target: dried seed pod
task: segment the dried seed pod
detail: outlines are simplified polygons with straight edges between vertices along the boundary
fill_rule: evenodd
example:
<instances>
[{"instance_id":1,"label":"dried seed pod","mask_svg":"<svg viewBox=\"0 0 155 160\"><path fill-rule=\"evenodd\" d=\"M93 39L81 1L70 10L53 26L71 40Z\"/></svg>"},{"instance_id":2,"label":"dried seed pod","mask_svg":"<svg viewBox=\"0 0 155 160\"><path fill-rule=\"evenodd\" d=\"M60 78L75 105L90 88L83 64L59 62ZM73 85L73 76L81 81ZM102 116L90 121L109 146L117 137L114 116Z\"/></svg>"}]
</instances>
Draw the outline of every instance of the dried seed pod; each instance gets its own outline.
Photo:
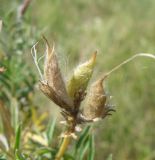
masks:
<instances>
[{"instance_id":1,"label":"dried seed pod","mask_svg":"<svg viewBox=\"0 0 155 160\"><path fill-rule=\"evenodd\" d=\"M56 104L62 108L63 108L68 111L71 111L72 106L73 108L72 103L69 103L71 102L67 100L63 97L60 97L59 93L55 92L52 87L51 88L48 84L41 82L40 83L39 87L42 92L50 99Z\"/></svg>"},{"instance_id":2,"label":"dried seed pod","mask_svg":"<svg viewBox=\"0 0 155 160\"><path fill-rule=\"evenodd\" d=\"M86 105L84 108L83 113L84 117L86 117L86 119L91 120L95 119L96 118L102 118L104 114L105 110L106 100L107 102L107 97L102 84L103 83L103 79L104 78L100 79L95 82L90 86L90 90L87 96Z\"/></svg>"},{"instance_id":3,"label":"dried seed pod","mask_svg":"<svg viewBox=\"0 0 155 160\"><path fill-rule=\"evenodd\" d=\"M45 57L44 72L44 76L45 80L48 84L50 87L54 87L58 92L60 88L61 90L61 92L64 93L66 92L65 84L63 80L62 75L60 71L56 54L54 50L54 46L51 50L51 48L47 40L44 37L46 44L46 53Z\"/></svg>"},{"instance_id":4,"label":"dried seed pod","mask_svg":"<svg viewBox=\"0 0 155 160\"><path fill-rule=\"evenodd\" d=\"M44 68L44 81L41 83L40 88L43 92L46 95L51 99L58 105L63 108L70 107L68 108L73 108L73 102L70 97L69 97L66 89L65 84L63 80L62 75L60 71L57 58L55 53L54 48L54 46L52 50L48 42L45 37L43 37L46 43L46 52Z\"/></svg>"},{"instance_id":5,"label":"dried seed pod","mask_svg":"<svg viewBox=\"0 0 155 160\"><path fill-rule=\"evenodd\" d=\"M95 52L89 60L82 64L78 66L77 67L74 71L73 75L69 81L68 82L68 88L67 86L68 93L74 101L77 101L77 99L82 101L83 100L83 96L86 89L89 81L92 75L93 71L95 65L96 57L97 52ZM79 97L80 96L82 97Z\"/></svg>"}]
</instances>

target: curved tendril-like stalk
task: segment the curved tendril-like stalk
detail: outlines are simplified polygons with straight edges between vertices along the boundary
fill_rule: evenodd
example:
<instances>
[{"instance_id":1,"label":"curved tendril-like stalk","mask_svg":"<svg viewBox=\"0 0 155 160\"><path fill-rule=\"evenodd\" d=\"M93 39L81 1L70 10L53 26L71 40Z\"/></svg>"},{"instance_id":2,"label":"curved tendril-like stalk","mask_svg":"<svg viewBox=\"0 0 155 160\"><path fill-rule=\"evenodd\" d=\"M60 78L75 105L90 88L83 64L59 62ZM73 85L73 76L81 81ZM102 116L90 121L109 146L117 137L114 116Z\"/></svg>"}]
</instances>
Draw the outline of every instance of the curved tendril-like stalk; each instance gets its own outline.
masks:
<instances>
[{"instance_id":1,"label":"curved tendril-like stalk","mask_svg":"<svg viewBox=\"0 0 155 160\"><path fill-rule=\"evenodd\" d=\"M146 57L155 59L155 55L150 53L139 53L137 54L136 54L124 61L118 65L108 72L103 76L103 79L108 78L110 74L114 72L129 62L133 60L138 57Z\"/></svg>"}]
</instances>

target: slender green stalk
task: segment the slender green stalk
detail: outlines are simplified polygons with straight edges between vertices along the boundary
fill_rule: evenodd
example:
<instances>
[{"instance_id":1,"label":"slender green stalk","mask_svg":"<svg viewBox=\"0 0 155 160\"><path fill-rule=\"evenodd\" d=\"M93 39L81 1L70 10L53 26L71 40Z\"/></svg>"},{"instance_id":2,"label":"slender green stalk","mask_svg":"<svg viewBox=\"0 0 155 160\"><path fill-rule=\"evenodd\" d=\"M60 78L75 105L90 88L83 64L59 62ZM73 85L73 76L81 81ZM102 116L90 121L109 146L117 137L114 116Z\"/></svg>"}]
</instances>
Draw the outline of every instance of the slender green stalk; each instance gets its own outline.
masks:
<instances>
[{"instance_id":1,"label":"slender green stalk","mask_svg":"<svg viewBox=\"0 0 155 160\"><path fill-rule=\"evenodd\" d=\"M124 61L115 67L103 76L103 79L107 78L110 74L114 72L129 62L133 60L138 57L147 57L155 59L155 55L154 54L146 53L139 53L137 54L136 54Z\"/></svg>"},{"instance_id":2,"label":"slender green stalk","mask_svg":"<svg viewBox=\"0 0 155 160\"><path fill-rule=\"evenodd\" d=\"M67 149L68 146L70 142L71 138L70 136L65 136L67 137L64 137L63 141L56 156L55 159L56 160L61 160L62 157Z\"/></svg>"}]
</instances>

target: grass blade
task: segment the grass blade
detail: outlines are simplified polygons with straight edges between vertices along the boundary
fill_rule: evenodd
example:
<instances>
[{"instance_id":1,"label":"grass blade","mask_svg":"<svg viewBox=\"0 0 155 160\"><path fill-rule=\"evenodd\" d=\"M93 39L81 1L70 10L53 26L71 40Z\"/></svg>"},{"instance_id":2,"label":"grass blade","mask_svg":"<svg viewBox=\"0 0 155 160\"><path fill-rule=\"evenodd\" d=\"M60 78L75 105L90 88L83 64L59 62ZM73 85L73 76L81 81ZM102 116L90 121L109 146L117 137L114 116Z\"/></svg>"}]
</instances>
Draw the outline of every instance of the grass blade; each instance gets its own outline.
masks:
<instances>
[{"instance_id":1,"label":"grass blade","mask_svg":"<svg viewBox=\"0 0 155 160\"><path fill-rule=\"evenodd\" d=\"M11 117L10 119L11 115L9 109L6 107L2 101L0 101L0 114L3 126L4 133L6 137L9 144L10 144L11 138L12 137L14 136L14 131L11 124Z\"/></svg>"},{"instance_id":2,"label":"grass blade","mask_svg":"<svg viewBox=\"0 0 155 160\"><path fill-rule=\"evenodd\" d=\"M84 142L83 144L84 145L80 147L79 154L79 158L77 159L82 160L83 160L86 152L88 150L89 146L89 137L88 135Z\"/></svg>"},{"instance_id":3,"label":"grass blade","mask_svg":"<svg viewBox=\"0 0 155 160\"><path fill-rule=\"evenodd\" d=\"M95 154L95 150L94 139L94 135L90 135L89 140L89 149L88 160L94 160Z\"/></svg>"},{"instance_id":4,"label":"grass blade","mask_svg":"<svg viewBox=\"0 0 155 160\"><path fill-rule=\"evenodd\" d=\"M16 160L26 160L21 153L17 150L16 150L15 154Z\"/></svg>"},{"instance_id":5,"label":"grass blade","mask_svg":"<svg viewBox=\"0 0 155 160\"><path fill-rule=\"evenodd\" d=\"M11 106L11 113L12 127L13 125L15 132L19 126L18 127L19 117L19 113L18 106L19 108L18 104L17 99L11 96L8 98L10 98Z\"/></svg>"},{"instance_id":6,"label":"grass blade","mask_svg":"<svg viewBox=\"0 0 155 160\"><path fill-rule=\"evenodd\" d=\"M80 136L79 139L76 144L76 149L77 151L79 147L80 148L83 142L86 138L89 132L90 126L87 126L83 131Z\"/></svg>"},{"instance_id":7,"label":"grass blade","mask_svg":"<svg viewBox=\"0 0 155 160\"><path fill-rule=\"evenodd\" d=\"M112 160L113 158L112 159L112 154L110 154L106 160Z\"/></svg>"},{"instance_id":8,"label":"grass blade","mask_svg":"<svg viewBox=\"0 0 155 160\"><path fill-rule=\"evenodd\" d=\"M20 146L21 132L21 125L19 125L16 131L15 140L15 142L14 151L18 150Z\"/></svg>"},{"instance_id":9,"label":"grass blade","mask_svg":"<svg viewBox=\"0 0 155 160\"><path fill-rule=\"evenodd\" d=\"M47 127L46 135L48 140L48 144L50 145L53 138L54 131L56 123L56 117L55 119L51 119L49 122L48 126Z\"/></svg>"}]
</instances>

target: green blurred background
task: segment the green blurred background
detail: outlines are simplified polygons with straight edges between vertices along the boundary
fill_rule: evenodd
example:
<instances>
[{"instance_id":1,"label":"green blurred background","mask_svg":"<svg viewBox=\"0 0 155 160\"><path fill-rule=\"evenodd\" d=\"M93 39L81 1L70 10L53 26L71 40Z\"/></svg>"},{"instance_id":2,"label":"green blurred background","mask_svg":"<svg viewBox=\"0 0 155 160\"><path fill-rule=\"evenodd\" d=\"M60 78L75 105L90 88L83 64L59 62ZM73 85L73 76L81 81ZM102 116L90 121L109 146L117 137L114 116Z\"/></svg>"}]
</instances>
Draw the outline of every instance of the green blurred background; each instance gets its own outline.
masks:
<instances>
[{"instance_id":1,"label":"green blurred background","mask_svg":"<svg viewBox=\"0 0 155 160\"><path fill-rule=\"evenodd\" d=\"M97 64L93 79L104 73L134 54L143 52L150 53L155 53L155 0L132 0L128 1L122 0L73 0L32 0L30 5L24 16L24 24L20 23L20 30L22 27L22 32L18 31L14 32L12 28L14 19L17 17L12 13L16 13L22 1L12 0L0 0L0 16L3 21L4 34L2 30L1 36L0 55L1 59L5 59L6 54L17 57L22 57L22 65L28 66L35 76L34 81L29 84L34 86L39 79L36 68L34 66L30 52L32 45L41 39L42 33L48 38L51 43L54 41L65 79L72 72L73 68L80 62L88 58L94 50L98 50ZM106 159L111 153L114 160L155 160L155 73L155 61L147 58L139 58L128 64L116 72L112 74L105 84L108 94L113 96L111 103L115 105L117 112L111 117L106 119L102 122L95 124L93 131L95 134L95 145L96 147L95 160L101 160ZM51 111L52 116L59 115L58 110L53 109L55 105L42 95L37 88L34 93L33 104L41 106L38 112ZM20 78L27 75L24 69L19 74ZM43 46L42 44L41 51Z\"/></svg>"}]
</instances>

